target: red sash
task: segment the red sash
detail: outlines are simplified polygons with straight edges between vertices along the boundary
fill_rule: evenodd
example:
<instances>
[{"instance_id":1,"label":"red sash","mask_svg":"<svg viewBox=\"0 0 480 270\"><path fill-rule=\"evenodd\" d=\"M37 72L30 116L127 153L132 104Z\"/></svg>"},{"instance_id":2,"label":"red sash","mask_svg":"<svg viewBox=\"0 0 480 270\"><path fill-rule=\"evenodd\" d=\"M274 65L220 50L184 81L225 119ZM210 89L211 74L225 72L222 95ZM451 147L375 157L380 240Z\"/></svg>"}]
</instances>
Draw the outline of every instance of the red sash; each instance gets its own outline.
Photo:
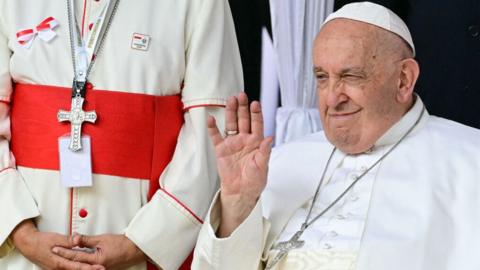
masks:
<instances>
[{"instance_id":1,"label":"red sash","mask_svg":"<svg viewBox=\"0 0 480 270\"><path fill-rule=\"evenodd\" d=\"M157 96L110 91L87 89L86 100L84 107L85 111L95 110L98 116L96 124L84 123L82 127L82 133L91 136L92 164L93 173L150 180L149 200L159 188L159 176L172 158L177 142L177 138L183 123L183 106L179 95L171 96ZM57 118L58 109L70 110L71 102L71 89L67 88L51 86L16 84L13 93L11 112L11 125L12 139L9 145L15 157L17 165L33 168L59 170L58 138L70 132L70 123L58 123ZM188 269L188 263L181 268ZM149 269L153 269L149 264Z\"/></svg>"},{"instance_id":2,"label":"red sash","mask_svg":"<svg viewBox=\"0 0 480 270\"><path fill-rule=\"evenodd\" d=\"M119 92L87 89L85 111L96 110L98 117L96 124L84 123L82 127L82 134L90 135L92 152L92 167L93 173L133 178L150 179L149 199L159 187L158 178L165 167L171 159L176 146L178 134L183 123L183 112L180 96L157 96ZM13 94L11 116L11 128L12 132L11 149L16 159L17 165L33 168L59 170L58 138L70 132L70 124L57 122L57 113L59 109L70 110L71 102L71 89L49 86L16 84Z\"/></svg>"}]
</instances>

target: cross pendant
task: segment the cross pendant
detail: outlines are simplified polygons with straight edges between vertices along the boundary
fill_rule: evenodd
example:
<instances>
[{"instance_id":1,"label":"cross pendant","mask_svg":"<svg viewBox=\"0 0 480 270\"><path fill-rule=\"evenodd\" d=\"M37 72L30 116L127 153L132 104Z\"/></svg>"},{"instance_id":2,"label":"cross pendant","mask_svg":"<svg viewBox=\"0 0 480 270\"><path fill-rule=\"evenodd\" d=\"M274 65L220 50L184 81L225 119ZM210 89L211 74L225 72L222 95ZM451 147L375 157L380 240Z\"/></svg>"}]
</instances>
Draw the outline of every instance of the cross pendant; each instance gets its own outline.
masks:
<instances>
[{"instance_id":1,"label":"cross pendant","mask_svg":"<svg viewBox=\"0 0 480 270\"><path fill-rule=\"evenodd\" d=\"M276 264L284 257L285 257L290 250L300 248L304 245L305 241L300 241L299 239L303 233L303 230L299 230L287 241L281 242L277 244L273 247L274 250L278 250L278 252L275 257L271 260L269 260L265 269L265 270L269 270L270 269Z\"/></svg>"},{"instance_id":2,"label":"cross pendant","mask_svg":"<svg viewBox=\"0 0 480 270\"><path fill-rule=\"evenodd\" d=\"M71 135L69 149L75 152L82 149L81 138L81 130L83 122L95 123L97 116L95 111L90 111L86 112L82 110L84 99L79 95L72 97L71 107L71 111L67 111L61 110L57 113L57 118L59 122L69 121L71 124Z\"/></svg>"}]
</instances>

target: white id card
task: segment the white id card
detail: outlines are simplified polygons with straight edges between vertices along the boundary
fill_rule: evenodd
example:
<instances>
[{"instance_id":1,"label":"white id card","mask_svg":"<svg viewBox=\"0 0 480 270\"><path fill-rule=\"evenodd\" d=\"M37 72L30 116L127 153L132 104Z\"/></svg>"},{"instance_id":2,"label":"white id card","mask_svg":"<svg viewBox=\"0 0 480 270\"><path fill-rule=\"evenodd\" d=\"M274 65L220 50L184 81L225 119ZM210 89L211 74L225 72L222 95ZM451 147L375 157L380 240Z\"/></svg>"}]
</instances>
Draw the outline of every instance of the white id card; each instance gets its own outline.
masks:
<instances>
[{"instance_id":1,"label":"white id card","mask_svg":"<svg viewBox=\"0 0 480 270\"><path fill-rule=\"evenodd\" d=\"M66 187L85 187L92 186L91 152L90 136L82 136L82 149L76 152L69 150L70 137L59 137L59 147L60 169L60 176L62 184Z\"/></svg>"}]
</instances>

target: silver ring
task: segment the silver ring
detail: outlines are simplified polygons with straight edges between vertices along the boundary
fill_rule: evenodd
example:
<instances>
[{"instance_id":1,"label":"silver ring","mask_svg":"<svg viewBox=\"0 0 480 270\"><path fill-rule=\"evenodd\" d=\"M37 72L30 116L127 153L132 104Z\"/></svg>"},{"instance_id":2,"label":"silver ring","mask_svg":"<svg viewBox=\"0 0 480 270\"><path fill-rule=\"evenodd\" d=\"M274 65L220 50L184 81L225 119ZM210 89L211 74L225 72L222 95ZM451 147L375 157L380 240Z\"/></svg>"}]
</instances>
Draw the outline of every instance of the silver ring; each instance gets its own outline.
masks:
<instances>
[{"instance_id":1,"label":"silver ring","mask_svg":"<svg viewBox=\"0 0 480 270\"><path fill-rule=\"evenodd\" d=\"M237 135L239 133L238 130L226 130L225 133L226 137L227 136Z\"/></svg>"}]
</instances>

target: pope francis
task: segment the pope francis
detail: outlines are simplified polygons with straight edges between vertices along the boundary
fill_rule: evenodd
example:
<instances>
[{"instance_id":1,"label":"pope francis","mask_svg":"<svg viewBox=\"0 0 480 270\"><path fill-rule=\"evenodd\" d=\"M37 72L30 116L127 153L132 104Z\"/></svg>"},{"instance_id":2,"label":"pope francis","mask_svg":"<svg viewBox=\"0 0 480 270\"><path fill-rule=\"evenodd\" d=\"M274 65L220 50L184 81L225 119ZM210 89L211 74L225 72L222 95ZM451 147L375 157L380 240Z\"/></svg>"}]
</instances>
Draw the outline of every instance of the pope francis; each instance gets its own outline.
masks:
<instances>
[{"instance_id":1,"label":"pope francis","mask_svg":"<svg viewBox=\"0 0 480 270\"><path fill-rule=\"evenodd\" d=\"M227 107L225 138L221 136L213 117L208 122L210 136L215 146L221 182L221 188L202 227L195 251L193 269L252 269L405 270L480 270L480 210L480 183L479 131L452 121L430 115L414 89L419 73L419 66L414 59L415 49L408 29L403 21L391 11L372 2L352 3L330 15L324 23L315 41L313 53L320 113L324 131L270 151L272 138L263 138L261 109L257 101L248 106L247 97L243 94L230 98Z\"/></svg>"}]
</instances>

